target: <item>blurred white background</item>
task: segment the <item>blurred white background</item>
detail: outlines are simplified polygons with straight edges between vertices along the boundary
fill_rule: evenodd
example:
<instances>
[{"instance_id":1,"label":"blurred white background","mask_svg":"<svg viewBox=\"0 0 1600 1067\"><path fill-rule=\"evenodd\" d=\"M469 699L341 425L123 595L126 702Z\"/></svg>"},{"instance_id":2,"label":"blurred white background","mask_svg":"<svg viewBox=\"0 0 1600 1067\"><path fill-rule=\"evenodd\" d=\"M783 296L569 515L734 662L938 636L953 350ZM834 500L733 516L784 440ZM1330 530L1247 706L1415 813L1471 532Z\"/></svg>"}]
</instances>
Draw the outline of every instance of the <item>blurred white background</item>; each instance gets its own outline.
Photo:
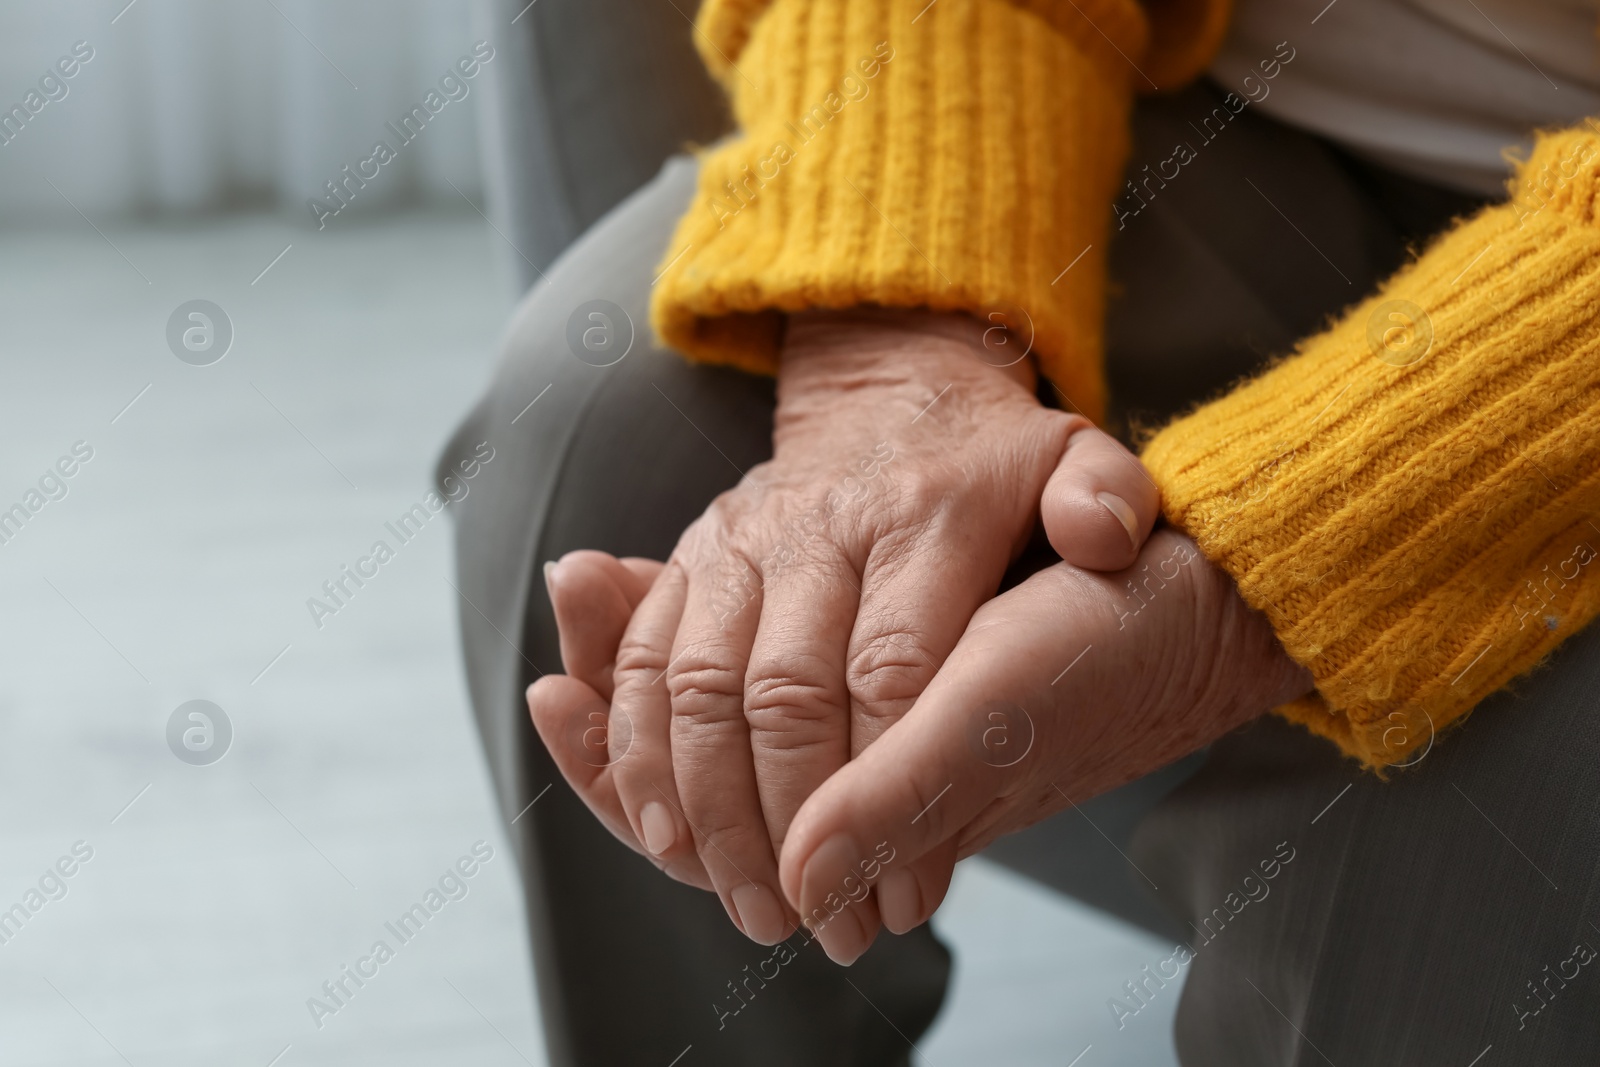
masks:
<instances>
[{"instance_id":1,"label":"blurred white background","mask_svg":"<svg viewBox=\"0 0 1600 1067\"><path fill-rule=\"evenodd\" d=\"M26 500L47 470L82 441L94 454L0 549L0 909L26 901L46 870L81 841L94 854L0 946L0 1064L27 1065L543 1064L519 889L468 711L458 658L447 519L438 517L338 615L316 629L304 603L427 491L432 458L484 382L513 298L505 238L485 222L479 159L482 77L319 231L306 202L370 147L478 41L503 31L462 0L84 0L47 4L0 2L0 107L18 106L81 40L94 54L0 149L0 510ZM1168 1064L1175 992L1117 1032L1105 1000L1169 949L979 861L964 865L938 925L959 955L947 1013L917 1051L917 1063L1065 1064L1084 1050L1081 1067ZM479 840L495 852L468 887L333 1017L314 1021L307 1004ZM193 698L216 702L234 731L224 758L203 767L176 759L166 736L172 711ZM179 360L166 339L173 310L196 298L216 303L234 331L226 357L204 367Z\"/></svg>"},{"instance_id":2,"label":"blurred white background","mask_svg":"<svg viewBox=\"0 0 1600 1067\"><path fill-rule=\"evenodd\" d=\"M75 43L84 41L94 56L65 84L66 96L48 102L0 152L4 191L0 224L69 221L77 216L61 194L92 218L256 207L306 211L305 206L343 166L369 156L372 143L439 80L475 40L467 3L400 0L119 0L37 3L14 0L2 5L6 31L0 35L0 107L16 105ZM356 198L361 212L460 199L450 184L475 197L480 181L471 95L450 107Z\"/></svg>"}]
</instances>

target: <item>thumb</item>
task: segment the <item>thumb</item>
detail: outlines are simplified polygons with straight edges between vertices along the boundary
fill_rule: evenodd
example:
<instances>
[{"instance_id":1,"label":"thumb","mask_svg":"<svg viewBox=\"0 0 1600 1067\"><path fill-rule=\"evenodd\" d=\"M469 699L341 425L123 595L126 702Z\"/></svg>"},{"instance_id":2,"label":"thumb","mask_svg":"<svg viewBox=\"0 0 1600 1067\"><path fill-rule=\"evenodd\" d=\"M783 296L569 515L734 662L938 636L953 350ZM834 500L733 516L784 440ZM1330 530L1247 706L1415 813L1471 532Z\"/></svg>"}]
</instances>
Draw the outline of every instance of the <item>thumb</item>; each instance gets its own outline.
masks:
<instances>
[{"instance_id":1,"label":"thumb","mask_svg":"<svg viewBox=\"0 0 1600 1067\"><path fill-rule=\"evenodd\" d=\"M981 613L913 708L858 757L838 770L804 802L792 825L780 858L780 885L804 920L830 915L856 882L876 880L884 870L910 870L931 853L938 853L947 865L954 856L954 839L991 804L1022 789L1031 778L1035 717L995 686L995 679L1026 677L1025 662L1059 654L1054 647L1042 650L1012 628L984 627ZM918 921L935 911L947 885L923 882Z\"/></svg>"},{"instance_id":2,"label":"thumb","mask_svg":"<svg viewBox=\"0 0 1600 1067\"><path fill-rule=\"evenodd\" d=\"M1092 426L1073 433L1041 497L1040 514L1051 544L1064 560L1086 570L1117 571L1132 564L1160 514L1160 491L1138 458L1113 437Z\"/></svg>"}]
</instances>

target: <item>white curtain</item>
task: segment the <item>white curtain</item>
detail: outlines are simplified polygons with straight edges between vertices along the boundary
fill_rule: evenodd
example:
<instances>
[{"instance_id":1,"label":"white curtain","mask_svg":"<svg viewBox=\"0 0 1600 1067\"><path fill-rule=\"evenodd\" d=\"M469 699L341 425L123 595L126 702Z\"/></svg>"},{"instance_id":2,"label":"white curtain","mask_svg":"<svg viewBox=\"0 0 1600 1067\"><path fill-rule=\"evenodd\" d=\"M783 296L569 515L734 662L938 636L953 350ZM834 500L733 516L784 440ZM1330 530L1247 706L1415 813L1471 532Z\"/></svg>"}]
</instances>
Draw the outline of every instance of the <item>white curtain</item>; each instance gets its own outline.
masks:
<instances>
[{"instance_id":1,"label":"white curtain","mask_svg":"<svg viewBox=\"0 0 1600 1067\"><path fill-rule=\"evenodd\" d=\"M13 226L76 219L79 210L93 220L210 212L238 207L274 206L316 224L307 200L328 195L324 184L371 157L379 139L397 149L396 157L350 199L350 216L429 201L464 206L462 192L481 206L477 127L483 76L450 83L450 99L405 146L389 129L432 91L447 99L439 84L476 45L468 0L132 0L0 0L0 112L21 104L28 116L0 128L0 225ZM94 54L67 79L77 41Z\"/></svg>"}]
</instances>

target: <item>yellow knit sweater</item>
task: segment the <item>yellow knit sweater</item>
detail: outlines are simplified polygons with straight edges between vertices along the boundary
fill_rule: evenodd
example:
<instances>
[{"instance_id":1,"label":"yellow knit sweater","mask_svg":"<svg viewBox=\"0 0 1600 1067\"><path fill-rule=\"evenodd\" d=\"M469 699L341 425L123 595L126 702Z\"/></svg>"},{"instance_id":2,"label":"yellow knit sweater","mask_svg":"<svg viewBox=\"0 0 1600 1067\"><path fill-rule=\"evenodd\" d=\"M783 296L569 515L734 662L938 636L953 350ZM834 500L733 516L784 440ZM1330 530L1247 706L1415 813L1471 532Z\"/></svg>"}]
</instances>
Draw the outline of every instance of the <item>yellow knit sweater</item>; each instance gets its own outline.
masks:
<instances>
[{"instance_id":1,"label":"yellow knit sweater","mask_svg":"<svg viewBox=\"0 0 1600 1067\"><path fill-rule=\"evenodd\" d=\"M1600 123L1544 137L1513 183L1511 200L1460 224L1370 298L1258 379L1164 429L1143 453L1163 491L1166 516L1234 577L1247 601L1267 615L1288 652L1314 674L1317 695L1280 710L1374 767L1401 763L1600 612L1600 246ZM1132 94L1177 85L1201 70L1227 25L1224 0L705 0L698 26L703 55L730 90L743 135L704 156L699 192L665 257L652 312L663 341L694 358L771 371L784 311L867 303L1027 315L1041 368L1091 418L1102 410L1101 333L1110 206L1125 160Z\"/></svg>"}]
</instances>

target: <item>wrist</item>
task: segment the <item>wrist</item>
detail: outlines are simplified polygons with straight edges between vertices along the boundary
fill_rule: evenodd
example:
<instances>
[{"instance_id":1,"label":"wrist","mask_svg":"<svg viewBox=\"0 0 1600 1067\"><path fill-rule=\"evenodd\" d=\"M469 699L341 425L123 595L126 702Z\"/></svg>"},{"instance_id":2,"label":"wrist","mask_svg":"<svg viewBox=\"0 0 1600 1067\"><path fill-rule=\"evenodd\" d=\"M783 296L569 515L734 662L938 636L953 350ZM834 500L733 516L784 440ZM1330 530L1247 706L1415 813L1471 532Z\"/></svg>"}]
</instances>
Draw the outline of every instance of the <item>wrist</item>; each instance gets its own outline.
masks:
<instances>
[{"instance_id":1,"label":"wrist","mask_svg":"<svg viewBox=\"0 0 1600 1067\"><path fill-rule=\"evenodd\" d=\"M932 374L972 372L979 379L992 376L1012 382L1032 396L1038 379L1027 341L1002 325L998 314L983 320L965 313L869 306L842 309L813 309L789 315L781 351L779 377L807 376L825 362L829 370L899 360L921 360Z\"/></svg>"},{"instance_id":2,"label":"wrist","mask_svg":"<svg viewBox=\"0 0 1600 1067\"><path fill-rule=\"evenodd\" d=\"M1247 605L1231 575L1203 557L1197 544L1186 535L1178 534L1184 546L1203 563L1192 570L1199 583L1195 591L1196 603L1214 602L1218 607L1206 614L1216 620L1208 636L1216 645L1200 658L1213 665L1212 690L1219 704L1227 707L1238 718L1229 726L1238 725L1314 691L1316 685L1310 672L1289 656L1266 616Z\"/></svg>"}]
</instances>

